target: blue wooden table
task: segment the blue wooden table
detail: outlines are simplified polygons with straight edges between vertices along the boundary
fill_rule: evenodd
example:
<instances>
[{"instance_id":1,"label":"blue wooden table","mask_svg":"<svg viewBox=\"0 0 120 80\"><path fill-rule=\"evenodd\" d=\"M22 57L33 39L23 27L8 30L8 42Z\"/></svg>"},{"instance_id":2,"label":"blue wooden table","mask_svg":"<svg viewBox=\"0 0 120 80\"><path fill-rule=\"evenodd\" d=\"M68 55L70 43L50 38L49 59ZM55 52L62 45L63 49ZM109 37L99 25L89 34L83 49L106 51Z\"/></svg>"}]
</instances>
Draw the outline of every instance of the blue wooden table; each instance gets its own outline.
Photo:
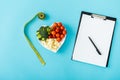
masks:
<instances>
[{"instance_id":1,"label":"blue wooden table","mask_svg":"<svg viewBox=\"0 0 120 80\"><path fill-rule=\"evenodd\" d=\"M118 0L30 0L1 0L0 3L0 80L120 80L120 61L119 63L120 55L120 5L120 1ZM72 61L71 58L74 43L79 21L81 11L85 11L100 14L109 16L117 18L113 40L110 56L109 63L107 68L104 68L88 64L85 63ZM49 51L42 47L38 42L35 33L37 29L39 29L40 26L44 24L50 25L54 22L62 22L65 26L67 28L67 32L68 34L66 40L64 44L56 54ZM24 36L23 30L24 28L24 24L30 19L37 13L40 11L44 11L47 15L47 19L43 21L41 21L37 18L29 24L28 33L31 39L35 46L41 54L45 61L46 61L46 65L42 66L33 51L28 44Z\"/></svg>"}]
</instances>

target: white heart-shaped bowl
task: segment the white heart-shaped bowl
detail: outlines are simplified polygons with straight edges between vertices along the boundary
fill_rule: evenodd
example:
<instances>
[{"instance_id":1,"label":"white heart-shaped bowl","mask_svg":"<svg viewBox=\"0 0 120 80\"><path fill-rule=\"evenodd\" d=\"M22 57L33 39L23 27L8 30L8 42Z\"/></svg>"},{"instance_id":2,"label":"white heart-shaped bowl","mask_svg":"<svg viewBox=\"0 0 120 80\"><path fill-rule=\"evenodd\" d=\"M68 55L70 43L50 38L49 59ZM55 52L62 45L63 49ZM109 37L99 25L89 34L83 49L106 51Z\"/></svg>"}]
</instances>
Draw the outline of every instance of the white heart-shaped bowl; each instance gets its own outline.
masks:
<instances>
[{"instance_id":1,"label":"white heart-shaped bowl","mask_svg":"<svg viewBox=\"0 0 120 80\"><path fill-rule=\"evenodd\" d=\"M45 48L55 53L61 48L66 39L67 33L64 38L59 42L55 39L54 38L50 40L51 39L44 41L40 40L37 38L40 44ZM48 43L45 41L54 41L55 45L57 42L57 46L58 45L56 49L52 49L52 45L51 44L53 43L49 42ZM43 25L41 26L45 26L47 25Z\"/></svg>"}]
</instances>

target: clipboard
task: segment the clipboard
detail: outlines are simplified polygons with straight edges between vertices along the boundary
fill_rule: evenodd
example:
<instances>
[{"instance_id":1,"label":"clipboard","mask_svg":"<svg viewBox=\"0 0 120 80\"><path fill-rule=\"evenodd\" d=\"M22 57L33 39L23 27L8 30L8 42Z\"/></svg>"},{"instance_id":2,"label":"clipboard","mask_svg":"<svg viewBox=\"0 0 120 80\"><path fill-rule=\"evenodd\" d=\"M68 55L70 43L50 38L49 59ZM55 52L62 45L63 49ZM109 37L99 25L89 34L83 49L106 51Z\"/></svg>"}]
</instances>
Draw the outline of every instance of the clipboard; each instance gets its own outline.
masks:
<instances>
[{"instance_id":1,"label":"clipboard","mask_svg":"<svg viewBox=\"0 0 120 80\"><path fill-rule=\"evenodd\" d=\"M116 20L116 18L101 15L88 12L83 11L82 10L80 19L77 33L75 42L72 56L72 60L83 62L99 66L106 67L107 67L110 54L114 32Z\"/></svg>"}]
</instances>

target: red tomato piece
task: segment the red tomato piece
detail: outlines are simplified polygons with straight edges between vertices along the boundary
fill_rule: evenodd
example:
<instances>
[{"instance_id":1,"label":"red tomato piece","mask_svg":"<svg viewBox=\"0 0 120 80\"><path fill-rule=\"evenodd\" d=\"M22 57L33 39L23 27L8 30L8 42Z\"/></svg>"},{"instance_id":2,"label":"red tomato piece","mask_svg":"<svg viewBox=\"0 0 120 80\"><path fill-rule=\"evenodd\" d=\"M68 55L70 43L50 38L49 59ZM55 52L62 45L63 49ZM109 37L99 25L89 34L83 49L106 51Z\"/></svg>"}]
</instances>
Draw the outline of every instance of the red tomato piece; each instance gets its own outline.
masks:
<instances>
[{"instance_id":1,"label":"red tomato piece","mask_svg":"<svg viewBox=\"0 0 120 80\"><path fill-rule=\"evenodd\" d=\"M61 26L60 29L63 30L64 30L64 26Z\"/></svg>"},{"instance_id":2,"label":"red tomato piece","mask_svg":"<svg viewBox=\"0 0 120 80\"><path fill-rule=\"evenodd\" d=\"M60 36L62 40L64 37L64 35L62 34Z\"/></svg>"},{"instance_id":3,"label":"red tomato piece","mask_svg":"<svg viewBox=\"0 0 120 80\"><path fill-rule=\"evenodd\" d=\"M54 35L57 33L54 31L52 31L51 34Z\"/></svg>"},{"instance_id":4,"label":"red tomato piece","mask_svg":"<svg viewBox=\"0 0 120 80\"><path fill-rule=\"evenodd\" d=\"M60 34L57 33L56 36L58 39L60 36Z\"/></svg>"},{"instance_id":5,"label":"red tomato piece","mask_svg":"<svg viewBox=\"0 0 120 80\"><path fill-rule=\"evenodd\" d=\"M59 27L63 25L61 24L63 23L59 22L57 24Z\"/></svg>"},{"instance_id":6,"label":"red tomato piece","mask_svg":"<svg viewBox=\"0 0 120 80\"><path fill-rule=\"evenodd\" d=\"M59 26L58 25L56 22L52 25L55 27Z\"/></svg>"},{"instance_id":7,"label":"red tomato piece","mask_svg":"<svg viewBox=\"0 0 120 80\"><path fill-rule=\"evenodd\" d=\"M54 26L52 26L52 30L53 30L57 27Z\"/></svg>"},{"instance_id":8,"label":"red tomato piece","mask_svg":"<svg viewBox=\"0 0 120 80\"><path fill-rule=\"evenodd\" d=\"M59 38L55 39L59 42L61 41L61 38Z\"/></svg>"},{"instance_id":9,"label":"red tomato piece","mask_svg":"<svg viewBox=\"0 0 120 80\"><path fill-rule=\"evenodd\" d=\"M66 35L66 30L63 30L63 34Z\"/></svg>"},{"instance_id":10,"label":"red tomato piece","mask_svg":"<svg viewBox=\"0 0 120 80\"><path fill-rule=\"evenodd\" d=\"M58 27L55 31L58 33L60 30Z\"/></svg>"}]
</instances>

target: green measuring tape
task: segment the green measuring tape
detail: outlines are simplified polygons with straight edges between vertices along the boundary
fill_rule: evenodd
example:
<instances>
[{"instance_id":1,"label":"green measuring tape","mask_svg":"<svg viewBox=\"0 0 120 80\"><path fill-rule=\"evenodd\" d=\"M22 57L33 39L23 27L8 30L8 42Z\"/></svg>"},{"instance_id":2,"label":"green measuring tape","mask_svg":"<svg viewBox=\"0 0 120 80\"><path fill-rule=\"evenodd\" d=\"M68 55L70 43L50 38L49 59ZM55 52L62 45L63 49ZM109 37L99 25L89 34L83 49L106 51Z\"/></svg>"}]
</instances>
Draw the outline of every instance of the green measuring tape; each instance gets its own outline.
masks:
<instances>
[{"instance_id":1,"label":"green measuring tape","mask_svg":"<svg viewBox=\"0 0 120 80\"><path fill-rule=\"evenodd\" d=\"M26 33L26 28L29 23L35 18L37 17L41 20L44 20L45 18L45 14L42 12L40 12L37 14L29 21L24 25L24 35L31 48L32 48L38 58L42 65L45 65L46 64L42 57L38 51L33 44L29 38Z\"/></svg>"}]
</instances>

